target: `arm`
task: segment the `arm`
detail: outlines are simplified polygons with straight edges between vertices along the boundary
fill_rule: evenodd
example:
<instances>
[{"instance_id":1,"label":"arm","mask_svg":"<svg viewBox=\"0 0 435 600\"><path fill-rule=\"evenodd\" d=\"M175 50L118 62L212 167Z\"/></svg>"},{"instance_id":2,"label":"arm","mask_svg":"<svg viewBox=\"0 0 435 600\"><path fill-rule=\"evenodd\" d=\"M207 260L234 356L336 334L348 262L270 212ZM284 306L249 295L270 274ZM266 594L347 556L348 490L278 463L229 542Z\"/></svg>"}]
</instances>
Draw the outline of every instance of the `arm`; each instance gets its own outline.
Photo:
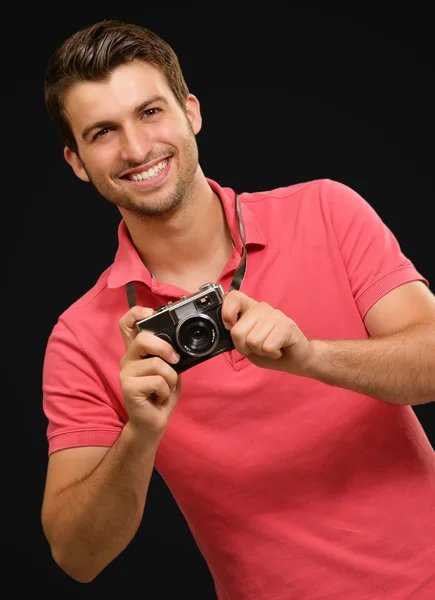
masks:
<instances>
[{"instance_id":1,"label":"arm","mask_svg":"<svg viewBox=\"0 0 435 600\"><path fill-rule=\"evenodd\" d=\"M393 404L420 404L435 400L435 299L428 286L428 282L417 272L409 259L404 255L396 238L372 207L353 190L336 182L329 181L324 184L322 192L323 209L329 217L356 303L370 338L359 340L313 341L316 357L309 375L326 383L354 390ZM384 285L391 290L385 293Z\"/></svg>"},{"instance_id":2,"label":"arm","mask_svg":"<svg viewBox=\"0 0 435 600\"><path fill-rule=\"evenodd\" d=\"M67 353L65 349L72 346L67 329L62 333L69 343L50 344L45 363L44 384L46 413L49 418L50 431L55 437L60 431L65 444L80 446L51 452L49 462L42 511L42 524L54 558L61 568L77 581L90 582L124 549L134 536L142 518L157 449L166 429L172 411L179 398L181 380L169 363L177 362L170 345L156 336L144 332L137 335L135 322L153 311L136 306L131 309L120 319L119 324L126 350L120 361L119 381L128 418L114 442L107 443L95 436L115 421L102 388L102 383L83 353ZM85 437L71 438L71 428L78 429L78 423Z\"/></svg>"},{"instance_id":3,"label":"arm","mask_svg":"<svg viewBox=\"0 0 435 600\"><path fill-rule=\"evenodd\" d=\"M158 442L157 438L144 443L144 434L127 424L112 448L90 447L76 448L56 452L50 457L42 511L42 524L54 558L60 567L72 577L81 582L88 582L95 578L128 544L134 536L142 519L148 488L153 468Z\"/></svg>"},{"instance_id":4,"label":"arm","mask_svg":"<svg viewBox=\"0 0 435 600\"><path fill-rule=\"evenodd\" d=\"M317 379L329 384L358 391L393 404L420 404L435 400L435 299L428 286L428 282L415 268L411 261L404 255L396 238L372 207L355 191L337 182L325 180L321 188L319 209L330 239L334 240L357 308L371 339L345 340L308 340L291 318L262 303L258 304L246 297L228 294L221 315L230 325L232 336L238 350L259 366Z\"/></svg>"},{"instance_id":5,"label":"arm","mask_svg":"<svg viewBox=\"0 0 435 600\"><path fill-rule=\"evenodd\" d=\"M393 404L417 405L435 400L435 297L421 281L414 281L400 286L386 294L366 313L365 324L371 338L352 340L308 340L295 322L281 312L264 303L258 303L239 292L230 292L225 300L222 311L222 318L227 322L237 349L259 367L274 369L319 380L328 384L356 391Z\"/></svg>"},{"instance_id":6,"label":"arm","mask_svg":"<svg viewBox=\"0 0 435 600\"><path fill-rule=\"evenodd\" d=\"M361 340L339 340L329 341L313 340L316 359L312 363L310 376L329 384L351 389L390 403L415 405L429 402L435 400L435 298L428 288L420 281L413 281L396 288L377 301L366 314L364 322L370 338Z\"/></svg>"},{"instance_id":7,"label":"arm","mask_svg":"<svg viewBox=\"0 0 435 600\"><path fill-rule=\"evenodd\" d=\"M402 331L388 336L361 340L336 340L330 341L316 340L312 341L316 357L306 375L328 384L353 390L392 404L401 404L416 405L435 401L435 320L433 320L415 324Z\"/></svg>"}]
</instances>

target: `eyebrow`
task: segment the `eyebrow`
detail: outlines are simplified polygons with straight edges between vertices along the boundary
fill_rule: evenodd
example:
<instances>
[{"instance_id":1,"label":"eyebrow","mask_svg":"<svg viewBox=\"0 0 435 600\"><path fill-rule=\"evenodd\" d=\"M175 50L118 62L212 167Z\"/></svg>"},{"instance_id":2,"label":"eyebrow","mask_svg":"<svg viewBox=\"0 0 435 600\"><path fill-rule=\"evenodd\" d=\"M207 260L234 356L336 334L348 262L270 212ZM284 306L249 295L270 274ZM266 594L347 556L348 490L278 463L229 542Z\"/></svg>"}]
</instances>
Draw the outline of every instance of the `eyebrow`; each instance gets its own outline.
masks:
<instances>
[{"instance_id":1,"label":"eyebrow","mask_svg":"<svg viewBox=\"0 0 435 600\"><path fill-rule=\"evenodd\" d=\"M148 106L157 102L163 103L166 105L168 105L166 98L160 95L155 95L138 105L134 110L134 114L139 114L145 110ZM113 121L105 120L103 121L99 121L91 124L84 129L81 136L84 141L88 137L89 133L95 129L103 129L107 127L111 126L115 123Z\"/></svg>"}]
</instances>

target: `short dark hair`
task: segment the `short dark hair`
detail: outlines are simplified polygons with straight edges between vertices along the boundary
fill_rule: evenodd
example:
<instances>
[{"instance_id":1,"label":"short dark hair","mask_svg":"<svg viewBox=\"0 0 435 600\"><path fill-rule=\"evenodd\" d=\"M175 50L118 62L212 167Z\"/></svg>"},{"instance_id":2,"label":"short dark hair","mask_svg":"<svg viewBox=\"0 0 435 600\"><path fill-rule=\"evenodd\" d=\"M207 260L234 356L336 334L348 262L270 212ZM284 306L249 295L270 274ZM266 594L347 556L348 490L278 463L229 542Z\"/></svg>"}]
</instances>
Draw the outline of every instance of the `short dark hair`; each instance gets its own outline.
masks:
<instances>
[{"instance_id":1,"label":"short dark hair","mask_svg":"<svg viewBox=\"0 0 435 600\"><path fill-rule=\"evenodd\" d=\"M141 26L114 20L103 20L92 25L82 28L65 40L52 56L45 77L45 103L50 116L54 121L64 142L73 152L78 153L77 144L64 109L64 97L69 88L76 83L86 81L101 81L108 77L113 70L119 66L137 60L146 61L160 70L164 76L179 105L185 110L185 103L189 93L177 56L169 44L155 33Z\"/></svg>"}]
</instances>

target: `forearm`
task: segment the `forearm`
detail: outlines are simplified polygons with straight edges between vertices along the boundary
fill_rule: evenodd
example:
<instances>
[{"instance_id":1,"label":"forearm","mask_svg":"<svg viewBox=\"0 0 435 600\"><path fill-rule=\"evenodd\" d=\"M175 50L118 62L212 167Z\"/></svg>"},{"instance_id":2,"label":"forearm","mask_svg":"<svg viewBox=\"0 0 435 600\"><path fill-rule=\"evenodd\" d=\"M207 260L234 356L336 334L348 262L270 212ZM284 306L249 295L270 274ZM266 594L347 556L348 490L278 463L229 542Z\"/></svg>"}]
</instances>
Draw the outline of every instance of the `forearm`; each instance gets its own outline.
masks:
<instances>
[{"instance_id":1,"label":"forearm","mask_svg":"<svg viewBox=\"0 0 435 600\"><path fill-rule=\"evenodd\" d=\"M415 405L435 401L435 329L433 324L418 324L403 331L387 337L372 338L359 340L336 340L332 341L314 340L315 357L309 369L308 376L332 385L356 391L389 403Z\"/></svg>"},{"instance_id":2,"label":"forearm","mask_svg":"<svg viewBox=\"0 0 435 600\"><path fill-rule=\"evenodd\" d=\"M157 443L145 443L127 424L114 445L107 453L96 469L87 477L64 490L57 496L57 502L52 510L47 528L53 556L59 566L75 579L84 582L90 581L114 559L128 544L135 534L142 519L148 488L153 469Z\"/></svg>"}]
</instances>

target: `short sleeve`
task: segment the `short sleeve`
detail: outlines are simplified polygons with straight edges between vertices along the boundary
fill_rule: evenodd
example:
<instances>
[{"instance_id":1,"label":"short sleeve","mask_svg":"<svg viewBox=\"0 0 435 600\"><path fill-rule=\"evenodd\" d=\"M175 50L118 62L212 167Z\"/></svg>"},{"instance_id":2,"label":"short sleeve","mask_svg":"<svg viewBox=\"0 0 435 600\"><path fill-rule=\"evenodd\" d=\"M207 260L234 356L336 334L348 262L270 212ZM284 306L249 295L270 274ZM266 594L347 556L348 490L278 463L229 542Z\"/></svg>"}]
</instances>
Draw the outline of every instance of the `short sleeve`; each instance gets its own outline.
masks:
<instances>
[{"instance_id":1,"label":"short sleeve","mask_svg":"<svg viewBox=\"0 0 435 600\"><path fill-rule=\"evenodd\" d=\"M374 303L391 290L400 285L413 280L419 280L429 287L429 282L402 251L398 240L373 207L358 193L344 184L330 180L324 180L322 190L322 201L329 216L349 280L355 301L362 319Z\"/></svg>"},{"instance_id":2,"label":"short sleeve","mask_svg":"<svg viewBox=\"0 0 435 600\"><path fill-rule=\"evenodd\" d=\"M82 446L111 446L119 435L124 424L120 414L116 409L117 401L92 361L87 355L78 338L63 319L59 319L52 331L47 344L43 366L42 388L43 396L43 410L48 422L47 431L48 453L67 448Z\"/></svg>"}]
</instances>

